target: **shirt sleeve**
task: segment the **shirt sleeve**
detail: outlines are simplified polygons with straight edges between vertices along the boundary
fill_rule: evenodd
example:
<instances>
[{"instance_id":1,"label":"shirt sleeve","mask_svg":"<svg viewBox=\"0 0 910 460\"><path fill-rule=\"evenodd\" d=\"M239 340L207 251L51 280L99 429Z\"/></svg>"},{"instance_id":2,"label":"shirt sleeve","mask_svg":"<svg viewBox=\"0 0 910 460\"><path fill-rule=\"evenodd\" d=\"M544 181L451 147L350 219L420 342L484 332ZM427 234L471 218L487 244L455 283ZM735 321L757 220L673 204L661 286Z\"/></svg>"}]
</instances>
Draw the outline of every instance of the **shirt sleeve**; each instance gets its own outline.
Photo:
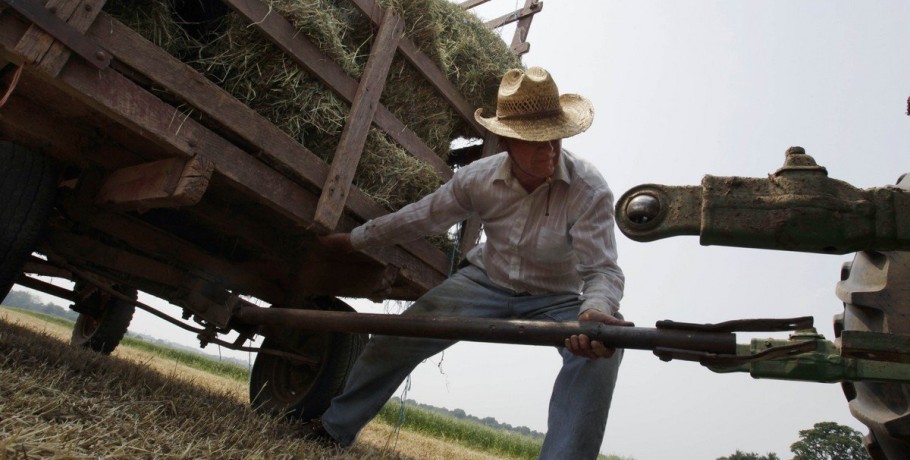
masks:
<instances>
[{"instance_id":1,"label":"shirt sleeve","mask_svg":"<svg viewBox=\"0 0 910 460\"><path fill-rule=\"evenodd\" d=\"M415 240L422 237L443 233L459 222L469 217L471 212L466 205L465 188L460 174L456 173L453 178L429 195L394 212L371 220L351 231L351 243L355 249L399 244Z\"/></svg>"},{"instance_id":2,"label":"shirt sleeve","mask_svg":"<svg viewBox=\"0 0 910 460\"><path fill-rule=\"evenodd\" d=\"M618 311L624 288L624 275L617 263L617 253L614 226L613 196L609 188L605 186L593 194L591 201L570 230L573 249L579 261L577 268L583 282L583 292L584 299L578 314L590 309L594 309L612 315Z\"/></svg>"}]
</instances>

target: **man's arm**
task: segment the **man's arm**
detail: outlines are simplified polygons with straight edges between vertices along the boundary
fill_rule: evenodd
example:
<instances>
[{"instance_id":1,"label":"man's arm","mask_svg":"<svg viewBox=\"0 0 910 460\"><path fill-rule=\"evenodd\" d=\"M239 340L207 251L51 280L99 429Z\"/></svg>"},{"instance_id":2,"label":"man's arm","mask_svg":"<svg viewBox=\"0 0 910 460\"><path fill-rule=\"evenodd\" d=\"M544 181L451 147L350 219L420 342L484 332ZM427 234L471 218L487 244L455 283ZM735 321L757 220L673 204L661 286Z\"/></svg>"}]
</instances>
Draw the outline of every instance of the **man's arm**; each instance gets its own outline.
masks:
<instances>
[{"instance_id":1,"label":"man's arm","mask_svg":"<svg viewBox=\"0 0 910 460\"><path fill-rule=\"evenodd\" d=\"M350 233L335 233L319 237L319 241L328 248L341 252L349 252L370 247L393 245L415 240L421 237L443 233L457 223L466 219L471 213L458 199L457 188L461 186L458 173L452 179L431 194L392 213L371 220L356 228Z\"/></svg>"}]
</instances>

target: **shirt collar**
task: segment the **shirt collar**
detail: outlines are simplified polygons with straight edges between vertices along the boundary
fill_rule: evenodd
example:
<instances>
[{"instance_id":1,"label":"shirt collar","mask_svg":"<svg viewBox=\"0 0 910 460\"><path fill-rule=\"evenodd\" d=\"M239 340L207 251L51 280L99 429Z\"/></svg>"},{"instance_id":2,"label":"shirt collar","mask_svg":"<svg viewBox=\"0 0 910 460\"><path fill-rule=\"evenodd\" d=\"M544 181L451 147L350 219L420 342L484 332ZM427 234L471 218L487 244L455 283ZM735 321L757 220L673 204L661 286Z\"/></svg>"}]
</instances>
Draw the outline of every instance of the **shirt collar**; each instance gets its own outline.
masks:
<instances>
[{"instance_id":1,"label":"shirt collar","mask_svg":"<svg viewBox=\"0 0 910 460\"><path fill-rule=\"evenodd\" d=\"M499 180L509 183L514 177L511 172L511 157L509 157L508 152L502 152L503 158L493 178L495 182ZM567 172L566 157L570 152L562 148L555 171L552 177L555 180L559 180L571 185L571 180Z\"/></svg>"}]
</instances>

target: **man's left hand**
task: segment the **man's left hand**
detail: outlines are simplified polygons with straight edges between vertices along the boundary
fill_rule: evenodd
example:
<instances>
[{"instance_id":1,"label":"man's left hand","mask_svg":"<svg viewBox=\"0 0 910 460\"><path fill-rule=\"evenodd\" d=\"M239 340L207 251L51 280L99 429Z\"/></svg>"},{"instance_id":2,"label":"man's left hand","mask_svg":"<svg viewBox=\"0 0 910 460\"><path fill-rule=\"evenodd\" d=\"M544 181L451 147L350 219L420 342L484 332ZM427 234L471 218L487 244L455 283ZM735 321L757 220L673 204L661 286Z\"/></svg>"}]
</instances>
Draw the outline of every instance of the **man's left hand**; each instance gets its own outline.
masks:
<instances>
[{"instance_id":1,"label":"man's left hand","mask_svg":"<svg viewBox=\"0 0 910 460\"><path fill-rule=\"evenodd\" d=\"M601 341L592 340L585 334L573 335L565 340L565 345L568 350L577 356L586 357L590 359L607 358L611 357L615 352L615 348L608 348ZM578 317L579 321L597 321L608 325L625 326L634 326L634 323L622 320L608 314L592 309L584 312Z\"/></svg>"}]
</instances>

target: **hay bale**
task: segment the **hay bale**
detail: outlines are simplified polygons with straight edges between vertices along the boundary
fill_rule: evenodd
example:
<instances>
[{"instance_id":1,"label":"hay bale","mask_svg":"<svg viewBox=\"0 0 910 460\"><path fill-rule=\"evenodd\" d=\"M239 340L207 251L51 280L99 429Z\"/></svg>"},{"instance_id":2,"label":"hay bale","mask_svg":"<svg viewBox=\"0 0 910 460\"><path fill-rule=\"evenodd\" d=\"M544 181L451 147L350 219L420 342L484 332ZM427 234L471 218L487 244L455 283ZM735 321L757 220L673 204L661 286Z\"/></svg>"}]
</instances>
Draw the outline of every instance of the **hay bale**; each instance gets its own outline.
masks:
<instances>
[{"instance_id":1,"label":"hay bale","mask_svg":"<svg viewBox=\"0 0 910 460\"><path fill-rule=\"evenodd\" d=\"M349 106L298 66L276 47L263 38L247 21L233 13L224 14L215 6L211 6L212 16L201 21L197 15L188 19L187 8L191 4L196 8L209 2L200 0L110 0L105 7L111 14L176 57L188 63L328 162L332 159L349 111ZM380 5L397 10L406 21L405 36L411 39L440 67L471 105L491 109L500 77L509 68L520 66L520 62L497 35L487 30L478 19L447 0L382 0ZM355 79L360 79L370 51L373 28L367 19L346 0L266 0L273 10L282 15ZM405 60L399 56L394 60L381 102L443 159L447 159L452 141L461 137L472 137L470 128ZM372 128L354 182L363 191L394 211L436 189L443 181L430 167L415 159L381 131Z\"/></svg>"}]
</instances>

